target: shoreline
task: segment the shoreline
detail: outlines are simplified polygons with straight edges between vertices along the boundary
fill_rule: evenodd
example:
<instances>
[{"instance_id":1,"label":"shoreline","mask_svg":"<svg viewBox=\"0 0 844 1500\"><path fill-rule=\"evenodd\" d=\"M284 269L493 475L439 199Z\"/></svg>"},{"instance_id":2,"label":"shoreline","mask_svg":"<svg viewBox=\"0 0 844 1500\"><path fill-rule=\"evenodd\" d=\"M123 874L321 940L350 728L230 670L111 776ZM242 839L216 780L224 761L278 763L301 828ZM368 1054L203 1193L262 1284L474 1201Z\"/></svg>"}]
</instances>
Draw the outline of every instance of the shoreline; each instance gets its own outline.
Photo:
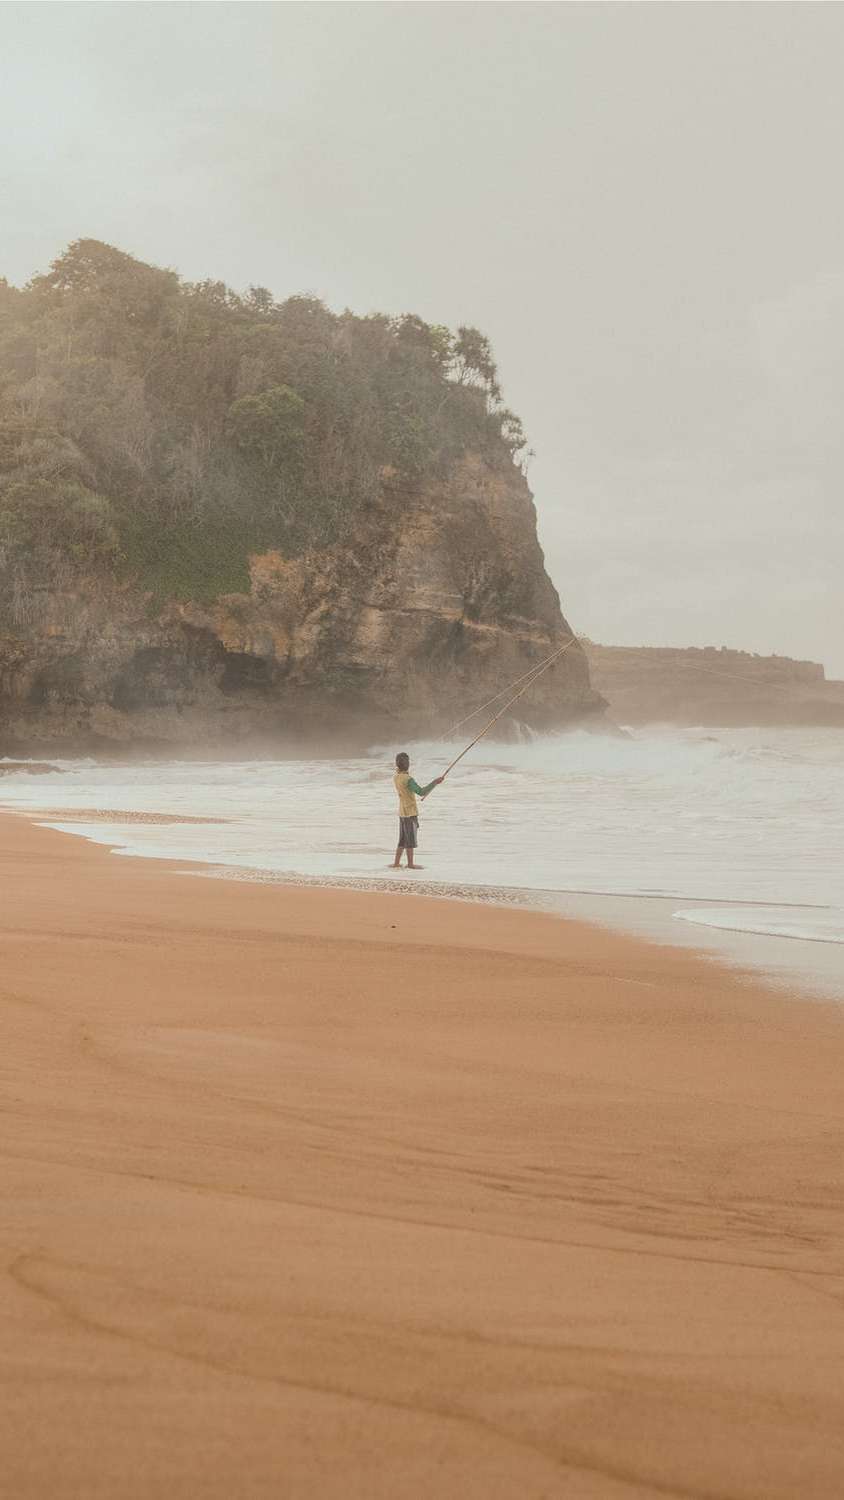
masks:
<instances>
[{"instance_id":1,"label":"shoreline","mask_svg":"<svg viewBox=\"0 0 844 1500\"><path fill-rule=\"evenodd\" d=\"M840 858L844 777L841 735L752 732L647 737L630 743L557 736L510 748L492 746L454 786L455 796L426 804L417 892L530 906L702 954L807 995L844 1000L844 896ZM311 762L238 764L205 760L195 772L170 762L136 769L67 762L58 778L13 776L3 782L1 803L143 858L194 861L197 868L230 878L367 889L396 883L386 866L395 844L387 752L373 751L359 761L336 761L336 787L327 797L324 770ZM415 747L432 776L450 757L443 746Z\"/></svg>"},{"instance_id":2,"label":"shoreline","mask_svg":"<svg viewBox=\"0 0 844 1500\"><path fill-rule=\"evenodd\" d=\"M536 913L585 924L624 936L696 954L700 960L717 963L737 979L799 992L805 1001L844 1002L844 967L840 940L795 935L682 920L675 907L677 901L691 902L701 910L722 908L723 904L713 898L685 897L495 885L485 886L426 878L418 881L342 876L310 876L232 865L195 864L183 872L201 878L296 889L357 891L364 894L384 893ZM836 910L803 903L737 902L732 905L743 910L815 912ZM131 852L126 858L145 857Z\"/></svg>"},{"instance_id":3,"label":"shoreline","mask_svg":"<svg viewBox=\"0 0 844 1500\"><path fill-rule=\"evenodd\" d=\"M420 865L418 879L383 871L369 875L315 875L141 851L117 842L109 842L61 824L108 823L113 827L219 825L231 821L224 817L202 817L151 810L142 812L101 809L22 807L0 801L0 815L7 813L75 837L129 859L151 860L165 866L179 865L183 873L198 877L295 889L336 890L399 894L542 913L593 925L621 934L692 952L754 982L758 980L781 989L797 990L808 1000L844 1002L844 959L841 939L703 920L675 910L678 902L695 907L695 915L723 910L725 903L717 898L661 892L633 892L475 883L440 877ZM732 914L781 913L835 913L838 908L805 902L745 900L726 902Z\"/></svg>"},{"instance_id":4,"label":"shoreline","mask_svg":"<svg viewBox=\"0 0 844 1500\"><path fill-rule=\"evenodd\" d=\"M531 911L376 893L182 877L183 863L112 857L107 847L0 814L4 1136L4 1393L0 1437L9 1486L19 1500L158 1500L178 1487L213 1499L382 1500L429 1494L440 1500L635 1500L677 1494L748 1500L822 1500L844 1489L844 1340L838 1315L844 1275L843 1010L830 1002L807 1003L687 952Z\"/></svg>"}]
</instances>

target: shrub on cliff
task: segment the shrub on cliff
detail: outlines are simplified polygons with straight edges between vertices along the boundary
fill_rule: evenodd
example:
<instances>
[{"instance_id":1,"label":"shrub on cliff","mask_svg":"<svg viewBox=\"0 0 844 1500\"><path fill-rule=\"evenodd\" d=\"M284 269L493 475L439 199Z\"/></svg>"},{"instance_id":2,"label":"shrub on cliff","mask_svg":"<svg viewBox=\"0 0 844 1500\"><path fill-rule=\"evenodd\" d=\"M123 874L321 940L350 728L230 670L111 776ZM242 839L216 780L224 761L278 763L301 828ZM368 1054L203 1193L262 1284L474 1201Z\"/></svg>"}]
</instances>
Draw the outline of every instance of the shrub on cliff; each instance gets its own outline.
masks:
<instances>
[{"instance_id":1,"label":"shrub on cliff","mask_svg":"<svg viewBox=\"0 0 844 1500\"><path fill-rule=\"evenodd\" d=\"M0 565L8 575L49 583L69 570L121 572L151 589L156 597L209 597L245 587L248 552L276 547L288 556L341 538L388 465L406 484L408 496L423 482L442 477L464 452L481 451L491 463L509 465L525 444L519 420L502 406L495 362L487 339L475 329L449 330L414 317L335 315L314 297L293 297L279 303L261 286L240 297L220 282L190 283L97 241L80 240L22 291L0 282Z\"/></svg>"}]
</instances>

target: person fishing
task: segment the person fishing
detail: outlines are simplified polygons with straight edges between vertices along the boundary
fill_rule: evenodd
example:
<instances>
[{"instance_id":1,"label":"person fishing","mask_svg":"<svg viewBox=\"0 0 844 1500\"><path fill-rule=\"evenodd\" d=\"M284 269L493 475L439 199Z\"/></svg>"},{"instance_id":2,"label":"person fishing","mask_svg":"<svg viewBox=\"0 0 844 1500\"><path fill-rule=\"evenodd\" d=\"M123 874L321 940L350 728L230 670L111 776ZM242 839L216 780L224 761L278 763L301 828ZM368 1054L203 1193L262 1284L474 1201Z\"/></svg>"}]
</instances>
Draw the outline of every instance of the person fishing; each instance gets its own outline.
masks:
<instances>
[{"instance_id":1,"label":"person fishing","mask_svg":"<svg viewBox=\"0 0 844 1500\"><path fill-rule=\"evenodd\" d=\"M532 666L514 682L451 727L443 738L450 738L456 731L478 714L491 707L502 697L511 694L512 688L518 688L488 721L474 738L450 763L443 774L433 780L425 787L420 787L409 774L410 758L406 752L399 752L396 757L396 770L394 781L399 800L399 842L392 868L400 868L402 851L406 852L408 869L418 868L414 862L414 852L418 842L418 813L417 796L424 797L436 786L441 785L449 774L468 753L550 667L577 642L577 637L572 635L565 642L557 645L545 659Z\"/></svg>"},{"instance_id":2,"label":"person fishing","mask_svg":"<svg viewBox=\"0 0 844 1500\"><path fill-rule=\"evenodd\" d=\"M409 869L417 868L414 863L414 852L418 843L418 810L417 797L424 797L436 786L441 784L444 779L441 775L422 788L409 773L410 757L405 751L396 755L396 769L394 780L399 802L399 840L392 868L400 868L402 852L406 854L407 865Z\"/></svg>"}]
</instances>

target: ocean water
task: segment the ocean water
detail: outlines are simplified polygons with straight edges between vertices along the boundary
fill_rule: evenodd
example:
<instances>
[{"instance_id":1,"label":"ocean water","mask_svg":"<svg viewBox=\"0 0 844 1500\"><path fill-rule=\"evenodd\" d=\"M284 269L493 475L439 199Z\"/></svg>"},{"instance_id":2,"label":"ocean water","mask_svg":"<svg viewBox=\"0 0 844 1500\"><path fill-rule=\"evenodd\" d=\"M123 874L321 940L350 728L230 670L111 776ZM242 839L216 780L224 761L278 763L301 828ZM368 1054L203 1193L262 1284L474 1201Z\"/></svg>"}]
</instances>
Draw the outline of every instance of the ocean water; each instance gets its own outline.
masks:
<instances>
[{"instance_id":1,"label":"ocean water","mask_svg":"<svg viewBox=\"0 0 844 1500\"><path fill-rule=\"evenodd\" d=\"M629 739L577 733L478 745L422 806L419 856L425 874L414 877L426 891L514 897L545 908L574 911L644 931L642 911L654 913L649 935L698 944L736 958L736 933L754 937L745 962L810 975L824 972L826 992L839 980L844 998L844 733L836 730L665 730L635 731ZM114 846L119 854L197 861L240 876L395 885L399 878L387 868L394 850L396 817L391 745L353 759L101 765L91 761L61 761L62 776L7 775L0 780L0 803L38 813L53 826ZM423 784L444 769L460 746L433 743L411 746L414 775ZM138 814L221 819L208 823L145 823ZM818 944L836 950L819 959Z\"/></svg>"}]
</instances>

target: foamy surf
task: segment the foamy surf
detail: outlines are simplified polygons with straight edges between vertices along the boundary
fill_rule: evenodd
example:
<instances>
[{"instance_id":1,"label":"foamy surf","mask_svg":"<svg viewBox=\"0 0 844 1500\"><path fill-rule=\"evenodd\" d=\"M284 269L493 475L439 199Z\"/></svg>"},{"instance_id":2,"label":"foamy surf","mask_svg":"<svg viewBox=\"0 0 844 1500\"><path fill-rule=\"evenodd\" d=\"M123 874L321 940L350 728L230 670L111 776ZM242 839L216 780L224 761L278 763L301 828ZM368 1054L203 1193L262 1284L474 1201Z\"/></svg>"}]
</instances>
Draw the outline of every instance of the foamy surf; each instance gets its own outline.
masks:
<instances>
[{"instance_id":1,"label":"foamy surf","mask_svg":"<svg viewBox=\"0 0 844 1500\"><path fill-rule=\"evenodd\" d=\"M675 919L723 930L813 942L844 944L844 910L798 912L792 908L761 911L753 908L720 908L716 907L674 912Z\"/></svg>"}]
</instances>

